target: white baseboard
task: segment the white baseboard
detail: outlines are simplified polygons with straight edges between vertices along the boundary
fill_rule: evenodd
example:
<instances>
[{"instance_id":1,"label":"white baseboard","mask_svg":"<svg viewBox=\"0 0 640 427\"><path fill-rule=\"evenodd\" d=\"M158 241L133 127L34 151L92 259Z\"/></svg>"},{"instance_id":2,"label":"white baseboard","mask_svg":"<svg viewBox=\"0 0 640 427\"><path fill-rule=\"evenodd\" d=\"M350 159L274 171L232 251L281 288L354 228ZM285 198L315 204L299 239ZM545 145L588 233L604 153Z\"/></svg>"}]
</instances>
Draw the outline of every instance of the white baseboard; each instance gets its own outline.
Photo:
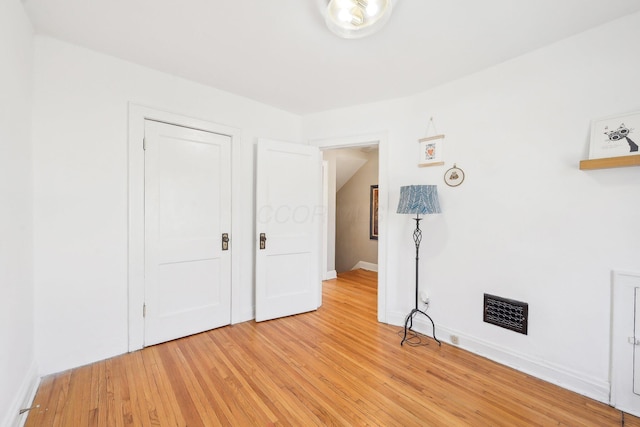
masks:
<instances>
[{"instance_id":1,"label":"white baseboard","mask_svg":"<svg viewBox=\"0 0 640 427\"><path fill-rule=\"evenodd\" d=\"M255 319L255 309L253 306L252 309L242 311L238 317L234 319L231 323L232 325L235 324L241 323Z\"/></svg>"},{"instance_id":2,"label":"white baseboard","mask_svg":"<svg viewBox=\"0 0 640 427\"><path fill-rule=\"evenodd\" d=\"M0 427L22 427L26 421L29 412L27 412L21 415L19 413L20 409L30 407L33 401L40 382L35 361L26 373L24 380L19 389L15 394L15 398L7 413L2 420Z\"/></svg>"},{"instance_id":3,"label":"white baseboard","mask_svg":"<svg viewBox=\"0 0 640 427\"><path fill-rule=\"evenodd\" d=\"M376 264L371 263L363 261L359 261L351 270L363 269L365 270L377 272L378 270L378 265Z\"/></svg>"},{"instance_id":4,"label":"white baseboard","mask_svg":"<svg viewBox=\"0 0 640 427\"><path fill-rule=\"evenodd\" d=\"M436 325L436 336L440 341L452 344L450 340L451 335L457 335L459 342L456 346L470 352L515 369L519 371L609 405L609 394L610 386L609 382L592 378L566 367L555 365L545 361L531 357L461 333L454 330ZM415 330L428 336L432 336L432 326L428 320L415 317L413 323ZM388 313L387 319L389 324L403 326L405 321L406 313Z\"/></svg>"},{"instance_id":5,"label":"white baseboard","mask_svg":"<svg viewBox=\"0 0 640 427\"><path fill-rule=\"evenodd\" d=\"M324 276L322 280L330 280L335 279L337 278L337 274L336 270L331 270L333 271L329 271L325 272Z\"/></svg>"}]
</instances>

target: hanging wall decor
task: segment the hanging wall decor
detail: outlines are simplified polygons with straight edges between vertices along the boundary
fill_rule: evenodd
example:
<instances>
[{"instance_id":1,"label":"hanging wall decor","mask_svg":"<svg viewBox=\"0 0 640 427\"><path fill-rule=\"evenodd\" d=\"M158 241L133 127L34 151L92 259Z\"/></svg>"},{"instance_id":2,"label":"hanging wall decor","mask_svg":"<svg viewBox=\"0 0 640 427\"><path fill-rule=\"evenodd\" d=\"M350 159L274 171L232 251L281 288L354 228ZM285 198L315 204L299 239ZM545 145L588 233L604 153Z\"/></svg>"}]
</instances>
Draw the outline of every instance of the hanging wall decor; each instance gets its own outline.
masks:
<instances>
[{"instance_id":1,"label":"hanging wall decor","mask_svg":"<svg viewBox=\"0 0 640 427\"><path fill-rule=\"evenodd\" d=\"M418 166L420 167L444 165L443 154L443 140L445 136L442 134L438 134L435 130L435 125L433 122L433 118L430 118L429 124L427 128L427 134L429 133L429 129L433 124L435 135L422 138L418 140L419 144L419 159Z\"/></svg>"},{"instance_id":2,"label":"hanging wall decor","mask_svg":"<svg viewBox=\"0 0 640 427\"><path fill-rule=\"evenodd\" d=\"M447 185L452 187L456 187L462 184L463 180L464 182L465 175L464 171L456 166L455 162L453 167L447 170L444 175L444 180Z\"/></svg>"},{"instance_id":3,"label":"hanging wall decor","mask_svg":"<svg viewBox=\"0 0 640 427\"><path fill-rule=\"evenodd\" d=\"M369 223L370 239L374 240L378 239L378 193L378 185L370 185L370 219Z\"/></svg>"}]
</instances>

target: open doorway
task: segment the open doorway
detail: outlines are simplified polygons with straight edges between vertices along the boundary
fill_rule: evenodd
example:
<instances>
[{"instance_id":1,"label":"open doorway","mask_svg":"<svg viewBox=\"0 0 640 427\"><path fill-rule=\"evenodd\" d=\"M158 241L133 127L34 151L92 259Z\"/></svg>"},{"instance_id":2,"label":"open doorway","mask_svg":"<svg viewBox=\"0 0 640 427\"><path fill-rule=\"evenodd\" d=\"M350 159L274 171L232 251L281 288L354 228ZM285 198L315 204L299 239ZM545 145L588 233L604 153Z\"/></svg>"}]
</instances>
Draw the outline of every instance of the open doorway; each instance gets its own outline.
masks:
<instances>
[{"instance_id":1,"label":"open doorway","mask_svg":"<svg viewBox=\"0 0 640 427\"><path fill-rule=\"evenodd\" d=\"M373 133L313 140L309 140L309 145L317 146L322 151L343 148L360 148L370 146L378 146L378 209L379 213L378 220L379 237L377 243L378 247L377 278L377 316L379 322L387 323L387 282L386 278L387 272L386 263L387 255L387 232L388 190L388 178L387 174L388 166L388 133L383 131ZM332 229L329 223L329 217L334 218L327 213L323 236L322 248L323 258L323 266L322 273L323 280L329 279L332 272L335 276L335 253L327 253L335 250L335 223ZM328 181L329 174L325 174L324 182ZM334 260L328 271L329 260ZM325 164L325 172L329 166ZM329 196L325 193L325 200Z\"/></svg>"},{"instance_id":2,"label":"open doorway","mask_svg":"<svg viewBox=\"0 0 640 427\"><path fill-rule=\"evenodd\" d=\"M361 146L323 150L325 174L327 218L326 225L326 278L331 278L338 274L353 270L362 269L378 272L378 193L379 158L377 145Z\"/></svg>"}]
</instances>

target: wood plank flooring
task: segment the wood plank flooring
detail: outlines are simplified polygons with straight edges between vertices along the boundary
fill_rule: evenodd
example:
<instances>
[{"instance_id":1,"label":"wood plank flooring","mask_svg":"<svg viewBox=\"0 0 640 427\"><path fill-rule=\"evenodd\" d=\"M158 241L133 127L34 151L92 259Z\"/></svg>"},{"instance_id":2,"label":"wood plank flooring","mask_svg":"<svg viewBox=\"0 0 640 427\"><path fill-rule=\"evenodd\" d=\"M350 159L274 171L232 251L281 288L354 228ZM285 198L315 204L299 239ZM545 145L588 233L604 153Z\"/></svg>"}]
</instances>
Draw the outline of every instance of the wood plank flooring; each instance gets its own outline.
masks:
<instances>
[{"instance_id":1,"label":"wood plank flooring","mask_svg":"<svg viewBox=\"0 0 640 427\"><path fill-rule=\"evenodd\" d=\"M33 403L41 406L30 413L25 426L276 426L336 425L341 426L621 426L640 426L640 420L602 404L446 344L440 347L432 340L420 347L400 346L399 328L378 323L376 319L376 274L362 270L342 274L337 280L325 282L323 305L318 311L262 323L246 322L162 344L44 378Z\"/></svg>"}]
</instances>

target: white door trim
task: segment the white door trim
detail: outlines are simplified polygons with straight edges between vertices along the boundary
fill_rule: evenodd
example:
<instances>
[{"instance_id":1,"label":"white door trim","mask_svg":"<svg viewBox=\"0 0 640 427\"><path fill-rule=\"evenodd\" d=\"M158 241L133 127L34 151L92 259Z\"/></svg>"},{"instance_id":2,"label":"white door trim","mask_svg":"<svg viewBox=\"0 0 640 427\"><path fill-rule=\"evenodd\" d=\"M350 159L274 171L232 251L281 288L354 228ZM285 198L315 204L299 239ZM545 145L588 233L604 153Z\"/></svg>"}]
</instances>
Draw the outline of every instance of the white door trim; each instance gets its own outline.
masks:
<instances>
[{"instance_id":1,"label":"white door trim","mask_svg":"<svg viewBox=\"0 0 640 427\"><path fill-rule=\"evenodd\" d=\"M233 221L234 214L240 211L240 198L235 196L239 193L240 173L241 133L239 129L203 120L164 111L131 103L129 103L128 150L128 292L128 351L130 352L143 348L144 342L144 320L142 314L144 299L144 155L143 147L144 121L148 119L190 128L231 136L231 175L232 199L231 214L232 218L230 242L231 256L231 322L236 323L240 315L239 282L241 244L239 221Z\"/></svg>"},{"instance_id":2,"label":"white door trim","mask_svg":"<svg viewBox=\"0 0 640 427\"><path fill-rule=\"evenodd\" d=\"M638 320L636 316L638 309L634 300L637 290L640 286L640 272L622 271L612 271L611 307L610 346L610 382L609 405L618 409L636 416L640 416L640 396L634 393L634 377L639 374L634 371L634 344L630 339L638 339L639 334L636 327Z\"/></svg>"},{"instance_id":3,"label":"white door trim","mask_svg":"<svg viewBox=\"0 0 640 427\"><path fill-rule=\"evenodd\" d=\"M352 136L331 138L315 140L310 140L308 145L313 145L322 149L333 149L351 147L364 146L378 144L379 154L379 170L378 174L379 194L379 216L378 263L378 311L377 316L379 322L387 323L387 268L386 264L387 256L387 213L389 212L388 201L388 131L379 132Z\"/></svg>"}]
</instances>

